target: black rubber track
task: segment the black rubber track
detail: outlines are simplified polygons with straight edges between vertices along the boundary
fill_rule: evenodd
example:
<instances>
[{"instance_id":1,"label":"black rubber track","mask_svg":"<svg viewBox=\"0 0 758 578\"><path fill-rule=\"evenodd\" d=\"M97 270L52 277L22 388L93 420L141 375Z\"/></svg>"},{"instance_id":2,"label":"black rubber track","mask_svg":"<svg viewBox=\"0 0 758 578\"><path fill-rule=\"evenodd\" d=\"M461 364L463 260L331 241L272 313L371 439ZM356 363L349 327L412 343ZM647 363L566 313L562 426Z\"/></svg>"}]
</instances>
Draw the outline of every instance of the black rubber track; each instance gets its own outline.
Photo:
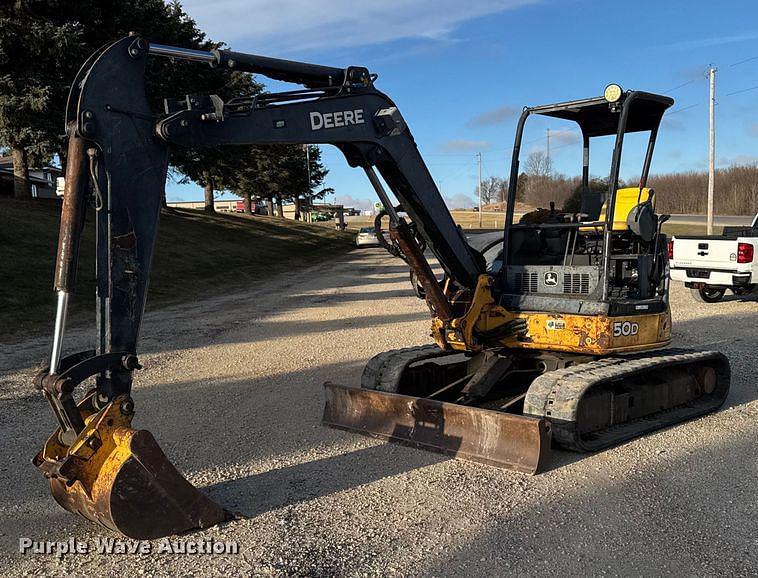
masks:
<instances>
[{"instance_id":1,"label":"black rubber track","mask_svg":"<svg viewBox=\"0 0 758 578\"><path fill-rule=\"evenodd\" d=\"M529 388L525 401L524 414L548 418L552 425L553 440L561 447L576 451L596 451L642 435L716 410L722 405L728 394L730 379L730 368L728 359L722 353L711 351L690 351L678 349L670 349L627 356L611 357L584 363L546 373L536 379ZM685 403L634 419L582 437L577 428L577 411L582 398L591 388L612 383L623 384L624 378L641 372L660 371L692 364L701 364L706 362L715 369L717 381L714 391Z\"/></svg>"},{"instance_id":2,"label":"black rubber track","mask_svg":"<svg viewBox=\"0 0 758 578\"><path fill-rule=\"evenodd\" d=\"M397 393L403 373L412 363L429 359L459 354L457 351L444 351L435 344L424 345L386 351L375 356L369 361L364 369L361 380L361 388L370 389L392 393Z\"/></svg>"}]
</instances>

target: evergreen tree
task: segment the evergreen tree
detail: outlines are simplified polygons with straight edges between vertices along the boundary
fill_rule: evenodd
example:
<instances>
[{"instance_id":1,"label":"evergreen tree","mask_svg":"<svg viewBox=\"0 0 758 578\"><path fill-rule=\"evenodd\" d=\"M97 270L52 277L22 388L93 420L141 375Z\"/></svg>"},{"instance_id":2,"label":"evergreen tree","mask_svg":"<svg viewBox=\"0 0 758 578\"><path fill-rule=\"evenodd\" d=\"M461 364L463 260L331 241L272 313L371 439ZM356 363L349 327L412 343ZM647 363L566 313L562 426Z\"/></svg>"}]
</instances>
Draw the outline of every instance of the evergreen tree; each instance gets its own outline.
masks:
<instances>
[{"instance_id":1,"label":"evergreen tree","mask_svg":"<svg viewBox=\"0 0 758 578\"><path fill-rule=\"evenodd\" d=\"M269 145L249 147L246 153L236 153L228 157L242 160L235 166L225 166L226 173L223 180L225 188L243 198L245 204L249 203L249 199L254 198L266 201L269 215L283 216L283 203L295 203L295 214L299 214L302 201L309 205L313 200L322 198L333 190L327 189L316 190L322 185L328 172L321 160L321 150L316 146L310 146L310 188L308 184L308 168L305 149L302 145Z\"/></svg>"},{"instance_id":2,"label":"evergreen tree","mask_svg":"<svg viewBox=\"0 0 758 578\"><path fill-rule=\"evenodd\" d=\"M134 31L152 41L198 49L210 50L222 45L210 41L176 1L167 3L162 0L133 0L127 3L117 0L11 0L0 5L0 149L7 149L13 156L16 179L15 196L30 196L28 176L29 164L49 162L54 153L65 163L64 114L70 84L85 59L97 49ZM320 149L311 146L311 181L308 187L304 149L297 144L269 147L231 147L191 150L172 148L170 162L174 170L183 176L183 182L193 180L204 188L206 210L212 211L214 194L227 189L241 195L267 199L272 206L275 197L280 205L288 200L322 198L326 191L313 192L321 185L327 172L320 160ZM155 111L162 110L162 98L182 98L188 94L217 94L225 101L234 97L251 97L263 89L251 75L223 68L213 69L203 64L160 58L150 58L146 73L146 90Z\"/></svg>"},{"instance_id":3,"label":"evergreen tree","mask_svg":"<svg viewBox=\"0 0 758 578\"><path fill-rule=\"evenodd\" d=\"M67 90L66 83L72 80L67 74L68 68L61 60L72 59L82 62L80 45L83 35L82 27L77 22L62 22L54 15L65 8L64 3L54 0L16 0L0 4L0 146L9 150L13 160L15 197L30 197L29 162L40 163L47 161L60 147L63 130L63 109Z\"/></svg>"},{"instance_id":4,"label":"evergreen tree","mask_svg":"<svg viewBox=\"0 0 758 578\"><path fill-rule=\"evenodd\" d=\"M101 46L135 31L154 41L197 48L214 47L177 2L166 3L162 0L134 0L128 3L117 0L14 0L0 4L0 146L9 149L13 157L16 179L15 196L29 196L28 168L30 162L47 163L56 152L65 163L64 139L65 133L63 125L66 101L71 82L85 59ZM154 96L154 105L159 108L161 96L181 96L191 91L192 81L191 63L173 63L163 59L151 59L146 76L147 93Z\"/></svg>"}]
</instances>

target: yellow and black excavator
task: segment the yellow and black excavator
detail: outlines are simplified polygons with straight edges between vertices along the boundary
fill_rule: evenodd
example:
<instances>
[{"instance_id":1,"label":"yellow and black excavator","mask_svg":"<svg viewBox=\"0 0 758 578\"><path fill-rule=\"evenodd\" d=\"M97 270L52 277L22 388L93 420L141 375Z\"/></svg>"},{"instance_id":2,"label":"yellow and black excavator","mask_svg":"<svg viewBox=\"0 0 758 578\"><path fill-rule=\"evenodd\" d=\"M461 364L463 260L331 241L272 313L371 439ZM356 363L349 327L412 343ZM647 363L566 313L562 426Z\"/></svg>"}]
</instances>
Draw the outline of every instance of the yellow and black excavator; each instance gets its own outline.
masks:
<instances>
[{"instance_id":1,"label":"yellow and black excavator","mask_svg":"<svg viewBox=\"0 0 758 578\"><path fill-rule=\"evenodd\" d=\"M337 145L351 166L363 169L390 217L391 251L408 262L416 292L430 306L433 344L381 353L367 363L359 388L326 383L325 424L527 473L538 473L548 462L551 444L577 451L594 451L717 409L728 395L730 363L721 353L672 349L667 273L667 243L647 180L659 124L672 98L608 85L604 96L523 109L513 149L504 233L470 241L454 223L397 106L374 86L376 76L363 67L335 68L222 50L209 52L154 44L132 35L100 49L86 61L72 85L67 108L68 155L55 281L58 303L50 363L35 380L55 412L59 426L33 461L48 479L55 499L65 508L133 538L152 538L222 523L230 514L187 482L163 454L150 432L133 428L132 373L139 368L137 347L167 171L169 148L278 143L323 143ZM524 123L534 114L576 122L584 139L582 210L573 214L542 208L513 222ZM223 101L214 95L191 95L179 100L166 99L164 112L153 112L144 93L144 72L150 56L191 60L303 85L299 90ZM74 286L79 240L88 203L96 207L97 349L62 356L68 300ZM650 133L638 188L617 188L625 134L639 131ZM589 146L594 137L616 136L607 190L597 195L589 186ZM431 250L443 272L439 279L424 253ZM76 400L77 387L94 377L93 388Z\"/></svg>"}]
</instances>

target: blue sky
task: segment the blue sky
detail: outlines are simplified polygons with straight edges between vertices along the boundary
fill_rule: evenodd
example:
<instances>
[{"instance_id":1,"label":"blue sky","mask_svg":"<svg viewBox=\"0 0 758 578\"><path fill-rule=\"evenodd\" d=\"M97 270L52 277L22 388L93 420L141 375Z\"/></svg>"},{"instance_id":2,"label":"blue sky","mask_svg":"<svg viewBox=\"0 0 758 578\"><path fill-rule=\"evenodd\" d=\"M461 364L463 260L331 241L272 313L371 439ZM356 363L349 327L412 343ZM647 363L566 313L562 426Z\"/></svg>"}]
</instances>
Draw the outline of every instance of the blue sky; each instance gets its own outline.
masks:
<instances>
[{"instance_id":1,"label":"blue sky","mask_svg":"<svg viewBox=\"0 0 758 578\"><path fill-rule=\"evenodd\" d=\"M376 86L394 99L405 117L437 183L451 206L472 203L476 186L476 152L482 152L484 176L506 176L518 111L525 106L599 95L609 81L630 88L667 93L677 100L660 133L652 172L699 170L706 169L708 113L706 72L710 62L717 66L717 164L758 162L758 4L754 1L668 1L604 2L592 0L301 0L184 0L184 7L213 40L224 40L235 50L339 66L362 65L379 74ZM545 129L551 129L551 151L556 171L570 176L579 173L581 153L575 128L563 121L534 118L527 124L526 153L545 148ZM373 203L374 195L361 170L350 169L337 149L325 145L323 157L330 171L326 184L335 189L337 201L358 205ZM622 176L632 177L639 172L643 150L642 140L632 137L625 148ZM170 200L202 198L202 191L195 185L169 185ZM609 142L592 152L592 174L606 176ZM261 79L274 91L288 86Z\"/></svg>"}]
</instances>

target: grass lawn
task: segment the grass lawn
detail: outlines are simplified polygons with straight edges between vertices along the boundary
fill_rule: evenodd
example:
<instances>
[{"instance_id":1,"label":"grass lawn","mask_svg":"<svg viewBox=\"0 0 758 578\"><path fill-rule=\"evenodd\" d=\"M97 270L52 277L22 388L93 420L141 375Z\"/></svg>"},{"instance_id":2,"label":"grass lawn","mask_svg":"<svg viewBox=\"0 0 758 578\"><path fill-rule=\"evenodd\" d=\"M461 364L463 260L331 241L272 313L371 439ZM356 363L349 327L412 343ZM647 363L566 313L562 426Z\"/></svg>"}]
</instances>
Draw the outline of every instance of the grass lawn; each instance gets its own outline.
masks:
<instances>
[{"instance_id":1,"label":"grass lawn","mask_svg":"<svg viewBox=\"0 0 758 578\"><path fill-rule=\"evenodd\" d=\"M148 300L148 307L197 299L244 286L288 269L327 260L353 248L354 232L340 233L334 230L332 222L308 224L275 218L229 214L210 215L194 210L176 210L172 214L162 214ZM54 314L53 273L59 223L59 205L49 201L18 201L0 198L0 338L8 339L51 328ZM79 281L71 307L71 323L90 322L94 316L94 213L88 216L80 254ZM670 236L676 234L704 234L705 226L666 224L663 230ZM476 213L454 212L457 222L471 226Z\"/></svg>"},{"instance_id":2,"label":"grass lawn","mask_svg":"<svg viewBox=\"0 0 758 578\"><path fill-rule=\"evenodd\" d=\"M455 222L465 230L475 229L479 229L479 216L478 212L457 210L452 210L451 213ZM486 212L482 214L482 224L481 229L491 230L492 229L502 229L504 225L504 213L490 212ZM346 224L349 230L354 232L363 227L373 226L374 222L374 218L369 216L363 216L359 217L350 217ZM384 223L385 228L388 224L388 220L385 216ZM321 224L331 226L331 222Z\"/></svg>"},{"instance_id":3,"label":"grass lawn","mask_svg":"<svg viewBox=\"0 0 758 578\"><path fill-rule=\"evenodd\" d=\"M331 228L275 218L228 214L209 215L199 211L177 209L174 213L162 215L148 297L148 308L218 294L229 289L238 288L285 270L326 260L353 248L353 234L338 232ZM53 273L60 217L59 205L49 201L18 201L0 198L0 335L3 339L20 338L20 334L52 329L54 314ZM71 308L72 323L94 320L94 211L88 215L80 253L79 277Z\"/></svg>"},{"instance_id":4,"label":"grass lawn","mask_svg":"<svg viewBox=\"0 0 758 578\"><path fill-rule=\"evenodd\" d=\"M673 224L665 223L663 226L663 231L669 238L675 235L706 235L706 228L704 225L688 224ZM720 235L722 227L714 227L715 233Z\"/></svg>"},{"instance_id":5,"label":"grass lawn","mask_svg":"<svg viewBox=\"0 0 758 578\"><path fill-rule=\"evenodd\" d=\"M666 223L663 228L664 232L670 236L675 234L684 235L694 235L705 234L706 229L704 225L672 224ZM478 213L471 211L450 211L456 223L460 225L465 231L478 229ZM482 229L502 229L504 220L504 213L484 213L482 216ZM361 217L359 218L352 218L348 223L349 230L356 231L361 227L373 226L373 217ZM333 223L318 223L321 225L331 227ZM715 229L720 233L721 227ZM388 222L385 217L385 227Z\"/></svg>"}]
</instances>

